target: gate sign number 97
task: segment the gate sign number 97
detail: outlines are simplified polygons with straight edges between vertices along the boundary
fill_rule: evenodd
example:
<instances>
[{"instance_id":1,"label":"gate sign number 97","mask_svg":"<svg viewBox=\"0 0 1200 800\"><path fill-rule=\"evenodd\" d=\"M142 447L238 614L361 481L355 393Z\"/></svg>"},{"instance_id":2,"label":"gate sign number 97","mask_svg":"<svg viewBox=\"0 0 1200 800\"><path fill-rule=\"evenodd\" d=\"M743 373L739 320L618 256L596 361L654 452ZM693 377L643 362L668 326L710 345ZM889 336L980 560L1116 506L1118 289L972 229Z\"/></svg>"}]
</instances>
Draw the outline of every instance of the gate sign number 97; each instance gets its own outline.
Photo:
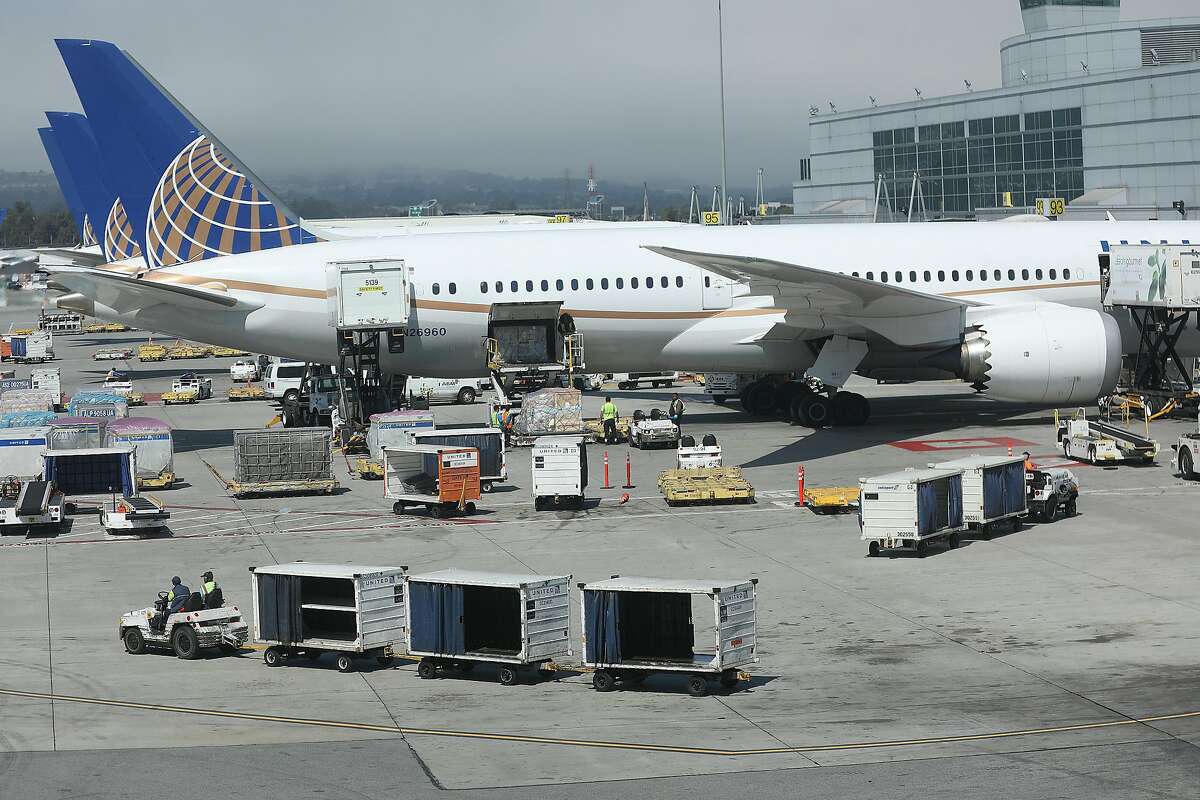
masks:
<instances>
[{"instance_id":1,"label":"gate sign number 97","mask_svg":"<svg viewBox=\"0 0 1200 800\"><path fill-rule=\"evenodd\" d=\"M1038 198L1035 202L1035 213L1040 216L1056 217L1061 216L1065 213L1065 200L1062 198Z\"/></svg>"}]
</instances>

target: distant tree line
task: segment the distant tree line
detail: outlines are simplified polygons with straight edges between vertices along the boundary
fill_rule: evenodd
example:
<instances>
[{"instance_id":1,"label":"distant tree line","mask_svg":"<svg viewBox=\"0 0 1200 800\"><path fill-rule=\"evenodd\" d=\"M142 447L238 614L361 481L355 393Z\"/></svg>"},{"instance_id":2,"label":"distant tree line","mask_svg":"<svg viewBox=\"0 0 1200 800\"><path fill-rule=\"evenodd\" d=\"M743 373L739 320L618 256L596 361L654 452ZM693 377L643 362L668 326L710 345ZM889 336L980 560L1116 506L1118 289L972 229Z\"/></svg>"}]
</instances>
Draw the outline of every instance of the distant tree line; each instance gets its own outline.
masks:
<instances>
[{"instance_id":1,"label":"distant tree line","mask_svg":"<svg viewBox=\"0 0 1200 800\"><path fill-rule=\"evenodd\" d=\"M0 249L17 249L44 246L73 246L80 241L73 217L65 207L36 212L28 201L17 201L9 209L8 213L0 227Z\"/></svg>"}]
</instances>

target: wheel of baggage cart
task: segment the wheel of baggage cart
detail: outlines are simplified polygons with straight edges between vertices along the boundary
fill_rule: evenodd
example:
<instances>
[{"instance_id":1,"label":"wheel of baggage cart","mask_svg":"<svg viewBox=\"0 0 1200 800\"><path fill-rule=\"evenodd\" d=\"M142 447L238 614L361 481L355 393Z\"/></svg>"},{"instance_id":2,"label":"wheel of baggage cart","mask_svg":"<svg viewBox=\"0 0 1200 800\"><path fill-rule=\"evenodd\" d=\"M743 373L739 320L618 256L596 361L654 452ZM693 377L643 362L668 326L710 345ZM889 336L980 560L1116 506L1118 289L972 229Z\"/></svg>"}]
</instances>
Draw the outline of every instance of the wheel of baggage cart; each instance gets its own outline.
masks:
<instances>
[{"instance_id":1,"label":"wheel of baggage cart","mask_svg":"<svg viewBox=\"0 0 1200 800\"><path fill-rule=\"evenodd\" d=\"M708 694L709 688L707 677L702 675L692 675L688 677L687 688L689 694L694 697L703 697Z\"/></svg>"},{"instance_id":2,"label":"wheel of baggage cart","mask_svg":"<svg viewBox=\"0 0 1200 800\"><path fill-rule=\"evenodd\" d=\"M1067 501L1065 511L1066 516L1073 517L1078 514L1077 507L1077 497L1073 497Z\"/></svg>"},{"instance_id":3,"label":"wheel of baggage cart","mask_svg":"<svg viewBox=\"0 0 1200 800\"><path fill-rule=\"evenodd\" d=\"M422 659L418 665L417 672L419 677L423 679L431 679L437 676L437 666L435 662L429 659Z\"/></svg>"},{"instance_id":4,"label":"wheel of baggage cart","mask_svg":"<svg viewBox=\"0 0 1200 800\"><path fill-rule=\"evenodd\" d=\"M1012 518L1012 532L1018 532L1023 529L1024 523L1023 519L1019 515Z\"/></svg>"},{"instance_id":5,"label":"wheel of baggage cart","mask_svg":"<svg viewBox=\"0 0 1200 800\"><path fill-rule=\"evenodd\" d=\"M348 673L354 671L354 662L352 656L348 653L337 653L335 664L338 671L344 673Z\"/></svg>"},{"instance_id":6,"label":"wheel of baggage cart","mask_svg":"<svg viewBox=\"0 0 1200 800\"><path fill-rule=\"evenodd\" d=\"M476 504L473 502L467 502L465 505L465 511L466 515L470 516L475 514L477 510Z\"/></svg>"},{"instance_id":7,"label":"wheel of baggage cart","mask_svg":"<svg viewBox=\"0 0 1200 800\"><path fill-rule=\"evenodd\" d=\"M445 510L441 504L434 504L429 507L429 513L431 517L438 518L442 518L445 514Z\"/></svg>"},{"instance_id":8,"label":"wheel of baggage cart","mask_svg":"<svg viewBox=\"0 0 1200 800\"><path fill-rule=\"evenodd\" d=\"M173 632L171 638L172 649L177 657L187 660L195 659L199 653L199 643L197 633L188 625L178 625Z\"/></svg>"},{"instance_id":9,"label":"wheel of baggage cart","mask_svg":"<svg viewBox=\"0 0 1200 800\"><path fill-rule=\"evenodd\" d=\"M732 669L727 669L722 672L720 679L721 686L726 689L731 689L737 685L739 681L739 678L736 670Z\"/></svg>"},{"instance_id":10,"label":"wheel of baggage cart","mask_svg":"<svg viewBox=\"0 0 1200 800\"><path fill-rule=\"evenodd\" d=\"M498 679L501 684L505 686L509 686L516 685L519 681L519 672L515 666L505 665L500 665L498 672Z\"/></svg>"},{"instance_id":11,"label":"wheel of baggage cart","mask_svg":"<svg viewBox=\"0 0 1200 800\"><path fill-rule=\"evenodd\" d=\"M880 553L880 546L877 541L873 541L869 543L868 550L868 557L878 557Z\"/></svg>"},{"instance_id":12,"label":"wheel of baggage cart","mask_svg":"<svg viewBox=\"0 0 1200 800\"><path fill-rule=\"evenodd\" d=\"M592 681L594 689L600 692L611 692L615 687L616 682L614 675L606 670L597 670L593 675Z\"/></svg>"},{"instance_id":13,"label":"wheel of baggage cart","mask_svg":"<svg viewBox=\"0 0 1200 800\"><path fill-rule=\"evenodd\" d=\"M1185 448L1180 448L1178 459L1179 473L1183 479L1190 480L1195 476L1192 458L1190 451Z\"/></svg>"},{"instance_id":14,"label":"wheel of baggage cart","mask_svg":"<svg viewBox=\"0 0 1200 800\"><path fill-rule=\"evenodd\" d=\"M377 664L381 667L390 667L394 662L395 658L391 655L382 655L376 657Z\"/></svg>"},{"instance_id":15,"label":"wheel of baggage cart","mask_svg":"<svg viewBox=\"0 0 1200 800\"><path fill-rule=\"evenodd\" d=\"M264 663L269 667L274 667L279 666L282 662L282 651L277 646L270 646L265 650L263 655ZM312 658L311 653L308 657Z\"/></svg>"},{"instance_id":16,"label":"wheel of baggage cart","mask_svg":"<svg viewBox=\"0 0 1200 800\"><path fill-rule=\"evenodd\" d=\"M396 501L393 505L392 509L394 514L402 514L406 513L407 505L400 501Z\"/></svg>"},{"instance_id":17,"label":"wheel of baggage cart","mask_svg":"<svg viewBox=\"0 0 1200 800\"><path fill-rule=\"evenodd\" d=\"M958 533L952 533L948 538L947 542L949 549L954 549L958 547L960 542L959 535Z\"/></svg>"},{"instance_id":18,"label":"wheel of baggage cart","mask_svg":"<svg viewBox=\"0 0 1200 800\"><path fill-rule=\"evenodd\" d=\"M489 493L493 492L494 488L494 484L492 481L488 481L481 484L481 491L485 493Z\"/></svg>"},{"instance_id":19,"label":"wheel of baggage cart","mask_svg":"<svg viewBox=\"0 0 1200 800\"><path fill-rule=\"evenodd\" d=\"M127 653L136 655L145 653L145 639L139 628L133 627L126 629L122 637L122 640Z\"/></svg>"},{"instance_id":20,"label":"wheel of baggage cart","mask_svg":"<svg viewBox=\"0 0 1200 800\"><path fill-rule=\"evenodd\" d=\"M923 559L926 555L928 550L927 540L921 540L916 543L915 548L917 556Z\"/></svg>"}]
</instances>

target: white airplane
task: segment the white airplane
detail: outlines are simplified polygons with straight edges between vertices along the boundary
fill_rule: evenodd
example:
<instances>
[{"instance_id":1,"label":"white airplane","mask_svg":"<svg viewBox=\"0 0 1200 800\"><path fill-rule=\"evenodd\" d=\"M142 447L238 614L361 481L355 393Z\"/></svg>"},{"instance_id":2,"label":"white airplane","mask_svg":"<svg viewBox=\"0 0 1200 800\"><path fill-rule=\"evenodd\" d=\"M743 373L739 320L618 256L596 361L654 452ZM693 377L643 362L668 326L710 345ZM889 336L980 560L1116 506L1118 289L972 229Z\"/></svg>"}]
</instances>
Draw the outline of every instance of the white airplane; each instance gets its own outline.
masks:
<instances>
[{"instance_id":1,"label":"white airplane","mask_svg":"<svg viewBox=\"0 0 1200 800\"><path fill-rule=\"evenodd\" d=\"M130 209L150 264L133 258L101 268L55 268L54 281L71 291L58 305L178 336L328 364L338 359L326 277L329 264L369 260L404 260L411 294L403 353L381 353L381 367L390 374L463 377L480 374L492 304L558 301L584 336L588 371L715 371L810 376L830 391L816 394L797 382L761 381L747 399L753 408L785 407L799 421L860 423L870 412L864 397L839 390L852 373L914 378L959 377L995 398L1051 405L1089 403L1115 386L1123 352L1137 351L1137 335L1129 321L1101 311L1098 255L1117 242L1200 240L1200 224L1182 222L1014 223L699 227L674 225L526 226L522 229L428 230L420 234L313 241L312 234L280 236L293 218L206 129L187 116L164 164L148 172L149 191L133 186L121 197L149 196L146 210ZM104 108L93 109L86 82L104 77L86 58L105 52L87 43L59 43L103 149L105 142ZM230 185L239 187L247 204L266 206L279 225L254 249L255 229L217 223L204 198L228 202L227 220L238 216ZM1200 355L1200 336L1189 330L1178 346L1181 355Z\"/></svg>"}]
</instances>

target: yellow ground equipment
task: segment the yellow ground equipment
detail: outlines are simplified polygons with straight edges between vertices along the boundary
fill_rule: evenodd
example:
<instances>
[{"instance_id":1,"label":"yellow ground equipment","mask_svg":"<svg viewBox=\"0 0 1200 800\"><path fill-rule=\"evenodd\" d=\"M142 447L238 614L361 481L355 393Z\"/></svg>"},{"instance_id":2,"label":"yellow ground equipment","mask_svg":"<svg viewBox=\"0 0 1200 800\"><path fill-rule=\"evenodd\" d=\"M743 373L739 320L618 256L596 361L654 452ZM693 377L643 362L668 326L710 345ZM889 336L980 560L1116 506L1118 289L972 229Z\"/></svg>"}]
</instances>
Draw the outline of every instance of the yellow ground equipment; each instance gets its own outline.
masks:
<instances>
[{"instance_id":1,"label":"yellow ground equipment","mask_svg":"<svg viewBox=\"0 0 1200 800\"><path fill-rule=\"evenodd\" d=\"M167 350L167 358L172 360L185 359L205 358L209 356L211 352L210 348L193 345L177 344Z\"/></svg>"},{"instance_id":2,"label":"yellow ground equipment","mask_svg":"<svg viewBox=\"0 0 1200 800\"><path fill-rule=\"evenodd\" d=\"M367 458L358 458L352 462L354 471L361 479L370 480L382 480L384 476L384 470L382 464L371 459Z\"/></svg>"},{"instance_id":3,"label":"yellow ground equipment","mask_svg":"<svg viewBox=\"0 0 1200 800\"><path fill-rule=\"evenodd\" d=\"M617 442L623 442L628 440L632 419L631 417L618 417L616 424ZM604 442L603 422L598 419L594 420L586 420L585 425L590 435L595 442Z\"/></svg>"},{"instance_id":4,"label":"yellow ground equipment","mask_svg":"<svg viewBox=\"0 0 1200 800\"><path fill-rule=\"evenodd\" d=\"M33 334L35 329L31 328L16 328L11 331L11 334L16 336L29 335Z\"/></svg>"},{"instance_id":5,"label":"yellow ground equipment","mask_svg":"<svg viewBox=\"0 0 1200 800\"><path fill-rule=\"evenodd\" d=\"M745 479L740 469L735 467L692 469L668 469L660 473L658 480L659 489L670 506L693 504L749 503L754 502L755 492L753 486Z\"/></svg>"},{"instance_id":6,"label":"yellow ground equipment","mask_svg":"<svg viewBox=\"0 0 1200 800\"><path fill-rule=\"evenodd\" d=\"M226 347L219 347L215 346L208 349L212 357L222 358L225 357L237 357L250 355L247 351Z\"/></svg>"},{"instance_id":7,"label":"yellow ground equipment","mask_svg":"<svg viewBox=\"0 0 1200 800\"><path fill-rule=\"evenodd\" d=\"M129 331L129 327L123 324L117 323L96 323L88 325L83 328L83 332L88 334L103 333L113 333Z\"/></svg>"},{"instance_id":8,"label":"yellow ground equipment","mask_svg":"<svg viewBox=\"0 0 1200 800\"><path fill-rule=\"evenodd\" d=\"M860 495L860 487L821 487L817 488L805 488L804 505L815 513L830 514L850 513L859 507Z\"/></svg>"},{"instance_id":9,"label":"yellow ground equipment","mask_svg":"<svg viewBox=\"0 0 1200 800\"><path fill-rule=\"evenodd\" d=\"M137 354L139 361L144 362L158 362L167 359L168 350L164 345L151 344L143 344L138 347Z\"/></svg>"},{"instance_id":10,"label":"yellow ground equipment","mask_svg":"<svg viewBox=\"0 0 1200 800\"><path fill-rule=\"evenodd\" d=\"M265 390L260 386L250 384L243 386L236 386L229 388L227 397L231 401L260 400L266 397Z\"/></svg>"},{"instance_id":11,"label":"yellow ground equipment","mask_svg":"<svg viewBox=\"0 0 1200 800\"><path fill-rule=\"evenodd\" d=\"M158 476L146 477L139 476L137 479L137 485L139 490L154 489L158 490L171 488L176 478L175 474L168 471L159 474Z\"/></svg>"},{"instance_id":12,"label":"yellow ground equipment","mask_svg":"<svg viewBox=\"0 0 1200 800\"><path fill-rule=\"evenodd\" d=\"M127 406L144 406L146 403L144 393L131 391L123 394L127 402Z\"/></svg>"},{"instance_id":13,"label":"yellow ground equipment","mask_svg":"<svg viewBox=\"0 0 1200 800\"><path fill-rule=\"evenodd\" d=\"M162 393L162 400L165 405L186 404L193 404L197 402L199 395L198 389L186 389L188 390L170 391Z\"/></svg>"}]
</instances>

